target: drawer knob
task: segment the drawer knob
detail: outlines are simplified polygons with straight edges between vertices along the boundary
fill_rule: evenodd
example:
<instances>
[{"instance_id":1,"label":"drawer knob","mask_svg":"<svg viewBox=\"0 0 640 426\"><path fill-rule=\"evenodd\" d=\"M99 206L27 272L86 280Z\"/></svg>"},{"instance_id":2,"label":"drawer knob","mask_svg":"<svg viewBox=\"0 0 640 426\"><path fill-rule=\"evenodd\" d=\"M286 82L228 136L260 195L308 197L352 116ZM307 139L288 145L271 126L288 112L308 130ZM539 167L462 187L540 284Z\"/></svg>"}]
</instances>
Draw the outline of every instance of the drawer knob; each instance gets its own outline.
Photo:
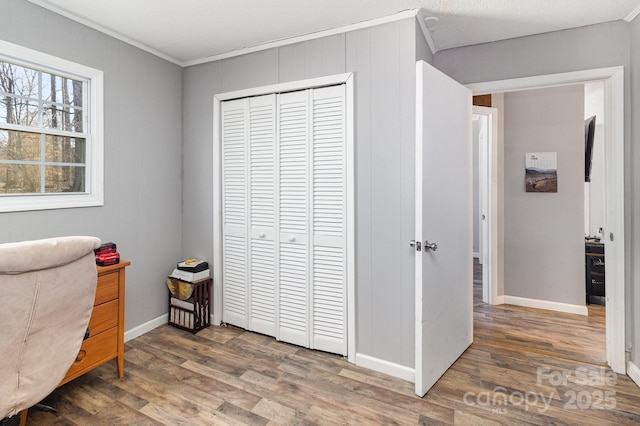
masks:
<instances>
[{"instance_id":1,"label":"drawer knob","mask_svg":"<svg viewBox=\"0 0 640 426\"><path fill-rule=\"evenodd\" d=\"M80 350L76 358L75 362L76 364L82 362L86 356L86 351L84 350Z\"/></svg>"}]
</instances>

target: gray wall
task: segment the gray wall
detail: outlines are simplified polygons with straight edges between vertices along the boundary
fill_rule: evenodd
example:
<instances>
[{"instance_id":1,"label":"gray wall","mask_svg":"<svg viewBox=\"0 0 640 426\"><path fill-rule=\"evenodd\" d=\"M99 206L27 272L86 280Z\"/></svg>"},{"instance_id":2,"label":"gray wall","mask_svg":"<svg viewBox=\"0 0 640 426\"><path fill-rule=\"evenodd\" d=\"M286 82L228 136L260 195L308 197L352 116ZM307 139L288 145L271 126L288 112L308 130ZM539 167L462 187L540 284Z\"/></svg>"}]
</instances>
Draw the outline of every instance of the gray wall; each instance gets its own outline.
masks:
<instances>
[{"instance_id":1,"label":"gray wall","mask_svg":"<svg viewBox=\"0 0 640 426\"><path fill-rule=\"evenodd\" d=\"M53 55L104 71L104 117L105 203L103 207L8 213L0 213L0 243L56 236L84 234L115 242L122 257L131 261L132 265L127 271L125 326L127 330L166 313L165 277L181 254L181 129L181 69L177 66L23 0L0 0L0 13L3 23L0 27L0 39Z\"/></svg>"},{"instance_id":2,"label":"gray wall","mask_svg":"<svg viewBox=\"0 0 640 426\"><path fill-rule=\"evenodd\" d=\"M633 344L632 357L636 363L640 363L640 350L634 342L640 342L640 297L640 268L635 265L640 265L640 197L634 196L640 189L640 149L637 140L640 130L640 118L635 114L632 121L631 105L640 107L640 21L636 19L630 24L621 21L479 45L441 51L434 55L434 65L463 84L556 73L621 65L625 67L625 165L625 199L626 257L627 343Z\"/></svg>"},{"instance_id":3,"label":"gray wall","mask_svg":"<svg viewBox=\"0 0 640 426\"><path fill-rule=\"evenodd\" d=\"M409 367L414 366L414 255L407 242L414 238L414 172L415 94L416 24L413 18L372 28L346 33L186 68L183 77L183 105L184 172L183 255L213 259L212 190L213 96L218 93L347 72L355 72L356 232L357 351L361 353Z\"/></svg>"},{"instance_id":4,"label":"gray wall","mask_svg":"<svg viewBox=\"0 0 640 426\"><path fill-rule=\"evenodd\" d=\"M504 249L505 253L504 282L504 295L574 304L584 305L584 194L584 95L583 84L563 87L506 93L504 97L504 179L505 185L504 204L505 226ZM526 152L557 152L558 193L525 193L525 156Z\"/></svg>"}]
</instances>

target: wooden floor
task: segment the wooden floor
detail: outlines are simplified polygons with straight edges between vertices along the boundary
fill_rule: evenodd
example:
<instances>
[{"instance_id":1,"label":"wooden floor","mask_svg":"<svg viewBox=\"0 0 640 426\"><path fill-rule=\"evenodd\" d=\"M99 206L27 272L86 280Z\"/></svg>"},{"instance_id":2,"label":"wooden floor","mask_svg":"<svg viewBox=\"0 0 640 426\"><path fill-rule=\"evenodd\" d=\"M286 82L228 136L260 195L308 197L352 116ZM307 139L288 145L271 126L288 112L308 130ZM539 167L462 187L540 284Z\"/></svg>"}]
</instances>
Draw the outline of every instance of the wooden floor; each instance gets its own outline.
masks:
<instances>
[{"instance_id":1,"label":"wooden floor","mask_svg":"<svg viewBox=\"0 0 640 426\"><path fill-rule=\"evenodd\" d=\"M30 410L28 425L133 425L302 424L370 425L453 424L459 425L544 424L605 425L640 424L640 390L627 376L615 376L604 364L604 306L590 306L588 317L504 305L490 306L481 304L481 288L474 291L477 298L474 309L474 342L424 398L415 397L412 384L350 364L340 357L278 342L271 338L230 327L211 327L194 335L165 325L126 343L125 379L117 379L115 362L111 362L59 388L44 401L58 409L58 414Z\"/></svg>"}]
</instances>

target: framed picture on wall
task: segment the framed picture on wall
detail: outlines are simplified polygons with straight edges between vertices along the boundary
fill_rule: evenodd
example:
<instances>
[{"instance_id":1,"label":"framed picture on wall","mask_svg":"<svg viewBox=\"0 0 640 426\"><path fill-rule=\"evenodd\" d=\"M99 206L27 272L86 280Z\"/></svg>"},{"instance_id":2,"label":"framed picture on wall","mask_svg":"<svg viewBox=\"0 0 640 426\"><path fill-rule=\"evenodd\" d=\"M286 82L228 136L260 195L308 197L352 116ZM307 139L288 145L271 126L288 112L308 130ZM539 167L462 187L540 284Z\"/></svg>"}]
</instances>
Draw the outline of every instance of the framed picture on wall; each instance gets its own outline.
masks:
<instances>
[{"instance_id":1,"label":"framed picture on wall","mask_svg":"<svg viewBox=\"0 0 640 426\"><path fill-rule=\"evenodd\" d=\"M557 152L537 152L533 153L525 153L525 184L526 192L557 192Z\"/></svg>"}]
</instances>

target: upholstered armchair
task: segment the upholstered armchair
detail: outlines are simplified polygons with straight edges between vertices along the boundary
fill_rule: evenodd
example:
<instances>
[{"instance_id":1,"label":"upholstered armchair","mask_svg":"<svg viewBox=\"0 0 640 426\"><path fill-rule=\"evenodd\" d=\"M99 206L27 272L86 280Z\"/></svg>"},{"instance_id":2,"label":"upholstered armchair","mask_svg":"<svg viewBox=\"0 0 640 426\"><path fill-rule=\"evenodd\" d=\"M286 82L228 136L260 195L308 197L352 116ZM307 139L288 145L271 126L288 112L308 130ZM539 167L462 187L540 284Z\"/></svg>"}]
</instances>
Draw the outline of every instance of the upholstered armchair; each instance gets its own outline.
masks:
<instances>
[{"instance_id":1,"label":"upholstered armchair","mask_svg":"<svg viewBox=\"0 0 640 426\"><path fill-rule=\"evenodd\" d=\"M56 388L76 358L85 335L92 311L97 279L94 251L100 244L100 239L92 237L61 237L24 242L0 244L0 349L0 419L12 416L24 410L22 418L26 418L26 410L40 401Z\"/></svg>"}]
</instances>

